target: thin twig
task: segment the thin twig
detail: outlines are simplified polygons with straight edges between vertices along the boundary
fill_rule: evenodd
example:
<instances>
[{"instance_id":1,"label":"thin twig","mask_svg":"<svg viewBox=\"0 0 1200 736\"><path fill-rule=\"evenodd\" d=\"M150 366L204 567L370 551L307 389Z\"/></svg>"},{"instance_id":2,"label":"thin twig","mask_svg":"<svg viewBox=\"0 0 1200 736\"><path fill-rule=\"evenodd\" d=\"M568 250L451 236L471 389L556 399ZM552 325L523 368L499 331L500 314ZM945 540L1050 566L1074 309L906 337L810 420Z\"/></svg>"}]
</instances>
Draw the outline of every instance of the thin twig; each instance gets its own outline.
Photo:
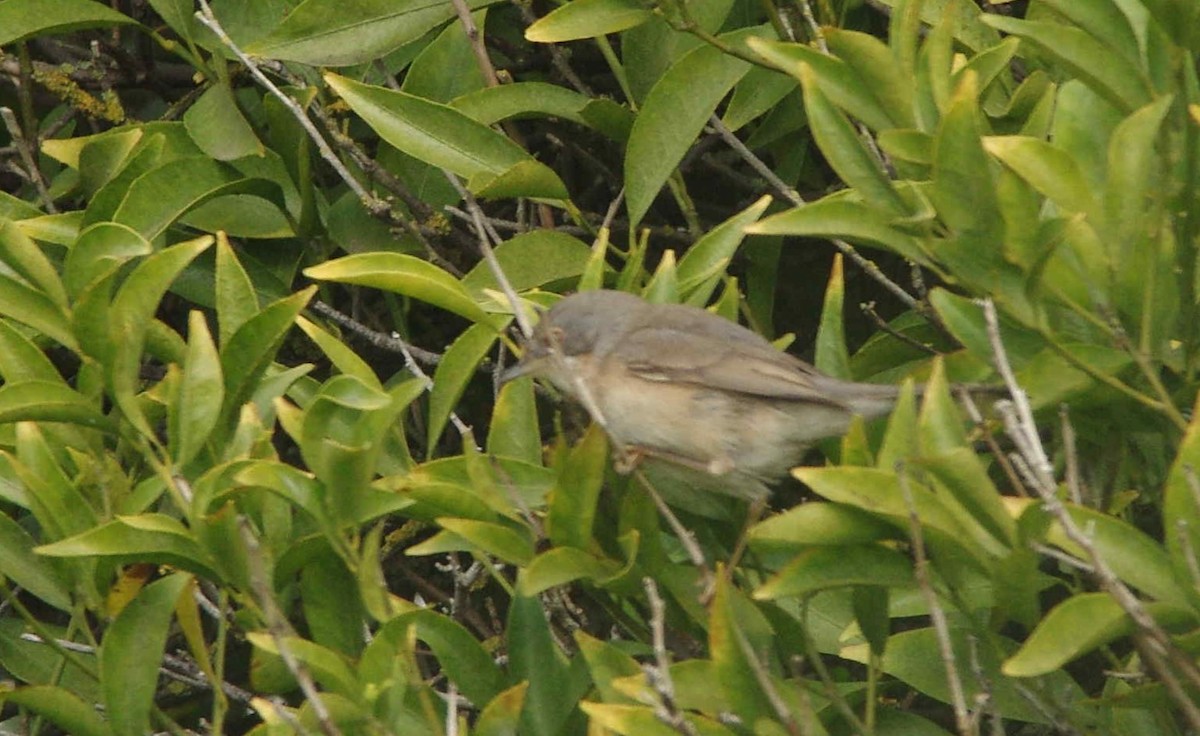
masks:
<instances>
[{"instance_id":1,"label":"thin twig","mask_svg":"<svg viewBox=\"0 0 1200 736\"><path fill-rule=\"evenodd\" d=\"M956 726L960 736L968 736L974 732L970 715L950 636L949 624L933 587L929 572L929 562L926 554L922 526L912 495L908 475L902 464L898 464L896 471L900 487L908 510L909 524L914 560L914 573L918 586L929 609L930 618L946 673L946 680L955 716Z\"/></svg>"},{"instance_id":2,"label":"thin twig","mask_svg":"<svg viewBox=\"0 0 1200 736\"><path fill-rule=\"evenodd\" d=\"M1080 480L1075 431L1070 420L1068 404L1060 404L1059 412L1066 466L1065 471L1065 482L1073 503L1083 506L1083 496Z\"/></svg>"},{"instance_id":3,"label":"thin twig","mask_svg":"<svg viewBox=\"0 0 1200 736\"><path fill-rule=\"evenodd\" d=\"M199 0L201 11L195 13L196 19L215 34L221 41L240 61L257 81L284 105L307 132L311 140L315 143L322 158L337 172L339 176L364 204L370 211L382 211L390 208L387 203L365 189L341 162L299 104L275 85L261 70L258 65L233 42L213 13L207 0Z\"/></svg>"},{"instance_id":4,"label":"thin twig","mask_svg":"<svg viewBox=\"0 0 1200 736\"><path fill-rule=\"evenodd\" d=\"M974 713L973 731L979 732L978 726L986 715L991 725L992 736L1004 736L1002 720L995 711L991 682L983 668L979 654L978 639L973 635L969 635L967 639L969 648L970 668L979 690L974 699Z\"/></svg>"},{"instance_id":5,"label":"thin twig","mask_svg":"<svg viewBox=\"0 0 1200 736\"><path fill-rule=\"evenodd\" d=\"M798 722L775 686L770 674L741 628L733 621L731 625L732 632L741 651L754 676L756 681L778 719L792 736L806 736L814 731L810 724Z\"/></svg>"},{"instance_id":6,"label":"thin twig","mask_svg":"<svg viewBox=\"0 0 1200 736\"><path fill-rule=\"evenodd\" d=\"M1021 479L1006 455L1000 447L995 437L967 388L959 386L956 391L961 404L967 412L969 417L1008 479L1010 485L1020 496L1028 497L1029 493Z\"/></svg>"},{"instance_id":7,"label":"thin twig","mask_svg":"<svg viewBox=\"0 0 1200 736\"><path fill-rule=\"evenodd\" d=\"M0 107L0 115L24 164L29 180L33 182L44 207L49 214L58 213L53 200L41 171L37 164L35 153L32 148L30 141L24 134L12 110L7 107Z\"/></svg>"},{"instance_id":8,"label":"thin twig","mask_svg":"<svg viewBox=\"0 0 1200 736\"><path fill-rule=\"evenodd\" d=\"M1090 534L1083 530L1058 497L1049 462L1036 429L1028 402L1011 369L1000 335L994 304L985 299L982 305L996 365L1014 399L1015 409L1006 419L1009 431L1023 459L1027 459L1038 482L1034 484L1046 510L1071 542L1084 552L1100 588L1110 595L1132 621L1136 630L1133 638L1147 663L1179 707L1193 730L1200 730L1200 709L1187 693L1175 672L1182 674L1193 688L1200 688L1200 671L1193 660L1179 649L1170 637L1146 610L1144 605L1116 575L1101 554Z\"/></svg>"},{"instance_id":9,"label":"thin twig","mask_svg":"<svg viewBox=\"0 0 1200 736\"><path fill-rule=\"evenodd\" d=\"M463 200L474 222L478 246L495 279L508 300L515 319L524 337L529 340L533 333L532 326L527 315L521 305L518 295L501 267L488 238L489 234L497 243L501 239L485 220L484 214L473 194L462 184L454 173L443 169L444 174Z\"/></svg>"},{"instance_id":10,"label":"thin twig","mask_svg":"<svg viewBox=\"0 0 1200 736\"><path fill-rule=\"evenodd\" d=\"M797 191L788 185L728 129L717 116L713 115L709 120L709 126L761 176L782 196L794 206L799 207L808 204ZM902 287L886 276L875 262L865 257L851 244L843 240L835 238L830 240L835 247L908 308L917 311L928 319L936 326L945 331L931 311L922 307L920 303Z\"/></svg>"},{"instance_id":11,"label":"thin twig","mask_svg":"<svg viewBox=\"0 0 1200 736\"><path fill-rule=\"evenodd\" d=\"M650 608L650 615L652 646L655 657L655 664L642 666L650 684L658 694L659 700L654 706L655 715L661 721L684 736L698 736L698 732L687 719L675 701L675 689L670 673L670 659L666 649L665 638L665 605L654 580L649 577L644 577L643 584Z\"/></svg>"},{"instance_id":12,"label":"thin twig","mask_svg":"<svg viewBox=\"0 0 1200 736\"><path fill-rule=\"evenodd\" d=\"M308 304L312 310L338 324L382 350L398 353L403 353L406 349L414 359L426 364L433 365L439 364L443 356L438 353L419 348L398 337L393 333L389 334L372 329L319 300L314 300Z\"/></svg>"},{"instance_id":13,"label":"thin twig","mask_svg":"<svg viewBox=\"0 0 1200 736\"><path fill-rule=\"evenodd\" d=\"M860 309L875 325L878 329L908 345L924 353L935 356L939 354L937 350L926 344L920 342L911 337L892 328L878 313L875 308L876 302L872 301L860 304Z\"/></svg>"},{"instance_id":14,"label":"thin twig","mask_svg":"<svg viewBox=\"0 0 1200 736\"><path fill-rule=\"evenodd\" d=\"M692 564L700 571L704 584L701 589L706 590L712 585L713 575L707 564L704 554L691 531L683 525L662 498L653 485L640 468L635 468L633 474L650 495L660 514L665 518L687 553Z\"/></svg>"}]
</instances>

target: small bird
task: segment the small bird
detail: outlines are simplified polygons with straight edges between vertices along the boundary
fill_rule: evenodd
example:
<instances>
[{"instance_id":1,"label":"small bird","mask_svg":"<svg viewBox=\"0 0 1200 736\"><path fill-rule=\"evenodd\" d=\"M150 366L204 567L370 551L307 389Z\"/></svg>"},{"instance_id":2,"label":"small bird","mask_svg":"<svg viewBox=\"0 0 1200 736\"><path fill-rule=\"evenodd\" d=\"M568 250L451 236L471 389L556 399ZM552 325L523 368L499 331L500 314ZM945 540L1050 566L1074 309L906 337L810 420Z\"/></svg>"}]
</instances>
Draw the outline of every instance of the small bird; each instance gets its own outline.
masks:
<instances>
[{"instance_id":1,"label":"small bird","mask_svg":"<svg viewBox=\"0 0 1200 736\"><path fill-rule=\"evenodd\" d=\"M815 440L844 434L855 414L869 419L889 413L898 395L897 387L846 381L827 376L801 360L779 350L753 331L694 306L653 304L631 294L608 290L579 292L558 302L541 318L518 363L503 374L502 381L528 375L543 378L584 406L625 454L618 454L618 471L631 458L659 458L715 476L741 478L760 488L783 477Z\"/></svg>"}]
</instances>

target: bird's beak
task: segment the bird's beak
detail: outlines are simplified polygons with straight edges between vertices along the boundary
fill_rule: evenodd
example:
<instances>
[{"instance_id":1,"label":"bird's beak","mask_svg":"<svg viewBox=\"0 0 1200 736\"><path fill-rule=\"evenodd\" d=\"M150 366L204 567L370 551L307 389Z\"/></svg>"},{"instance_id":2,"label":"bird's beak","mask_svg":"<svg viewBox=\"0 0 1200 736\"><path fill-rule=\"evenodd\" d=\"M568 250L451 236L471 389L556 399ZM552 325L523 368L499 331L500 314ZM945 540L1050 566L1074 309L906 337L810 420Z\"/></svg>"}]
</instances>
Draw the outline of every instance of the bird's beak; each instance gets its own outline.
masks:
<instances>
[{"instance_id":1,"label":"bird's beak","mask_svg":"<svg viewBox=\"0 0 1200 736\"><path fill-rule=\"evenodd\" d=\"M523 355L520 361L504 370L500 375L499 380L501 386L513 380L523 377L538 374L545 356L538 356L532 355L527 346L525 355Z\"/></svg>"},{"instance_id":2,"label":"bird's beak","mask_svg":"<svg viewBox=\"0 0 1200 736\"><path fill-rule=\"evenodd\" d=\"M519 362L504 370L499 377L499 384L503 385L511 381L529 374L530 370L525 364Z\"/></svg>"}]
</instances>

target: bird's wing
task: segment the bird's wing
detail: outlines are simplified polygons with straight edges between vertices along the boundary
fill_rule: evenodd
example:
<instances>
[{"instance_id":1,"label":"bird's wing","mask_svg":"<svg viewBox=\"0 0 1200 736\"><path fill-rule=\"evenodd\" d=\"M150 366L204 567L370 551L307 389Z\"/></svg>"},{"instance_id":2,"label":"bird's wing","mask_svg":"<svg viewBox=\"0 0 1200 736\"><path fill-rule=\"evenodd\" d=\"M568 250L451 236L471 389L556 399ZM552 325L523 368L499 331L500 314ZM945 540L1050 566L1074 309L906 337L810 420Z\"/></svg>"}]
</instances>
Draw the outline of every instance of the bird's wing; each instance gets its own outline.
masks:
<instances>
[{"instance_id":1,"label":"bird's wing","mask_svg":"<svg viewBox=\"0 0 1200 736\"><path fill-rule=\"evenodd\" d=\"M666 327L643 326L626 334L612 353L612 357L622 362L632 373L645 380L683 382L703 387L774 399L810 401L839 407L845 405L816 387L821 378L811 366L775 348L765 341L749 340L735 334L713 336Z\"/></svg>"}]
</instances>

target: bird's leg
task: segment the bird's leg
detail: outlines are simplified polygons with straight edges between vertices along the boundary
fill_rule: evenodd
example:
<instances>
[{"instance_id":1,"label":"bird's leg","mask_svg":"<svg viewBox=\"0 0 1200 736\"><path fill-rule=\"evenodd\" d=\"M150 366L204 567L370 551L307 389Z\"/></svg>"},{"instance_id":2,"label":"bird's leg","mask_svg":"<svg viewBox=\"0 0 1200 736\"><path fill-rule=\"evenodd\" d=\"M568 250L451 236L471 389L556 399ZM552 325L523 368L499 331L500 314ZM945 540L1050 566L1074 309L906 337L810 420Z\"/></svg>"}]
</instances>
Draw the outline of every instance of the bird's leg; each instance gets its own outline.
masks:
<instances>
[{"instance_id":1,"label":"bird's leg","mask_svg":"<svg viewBox=\"0 0 1200 736\"><path fill-rule=\"evenodd\" d=\"M714 476L722 476L734 470L734 462L726 457L707 460L702 460L647 446L632 445L617 445L613 452L614 469L618 474L627 475L640 465L641 461L646 458L657 459L672 464Z\"/></svg>"}]
</instances>

